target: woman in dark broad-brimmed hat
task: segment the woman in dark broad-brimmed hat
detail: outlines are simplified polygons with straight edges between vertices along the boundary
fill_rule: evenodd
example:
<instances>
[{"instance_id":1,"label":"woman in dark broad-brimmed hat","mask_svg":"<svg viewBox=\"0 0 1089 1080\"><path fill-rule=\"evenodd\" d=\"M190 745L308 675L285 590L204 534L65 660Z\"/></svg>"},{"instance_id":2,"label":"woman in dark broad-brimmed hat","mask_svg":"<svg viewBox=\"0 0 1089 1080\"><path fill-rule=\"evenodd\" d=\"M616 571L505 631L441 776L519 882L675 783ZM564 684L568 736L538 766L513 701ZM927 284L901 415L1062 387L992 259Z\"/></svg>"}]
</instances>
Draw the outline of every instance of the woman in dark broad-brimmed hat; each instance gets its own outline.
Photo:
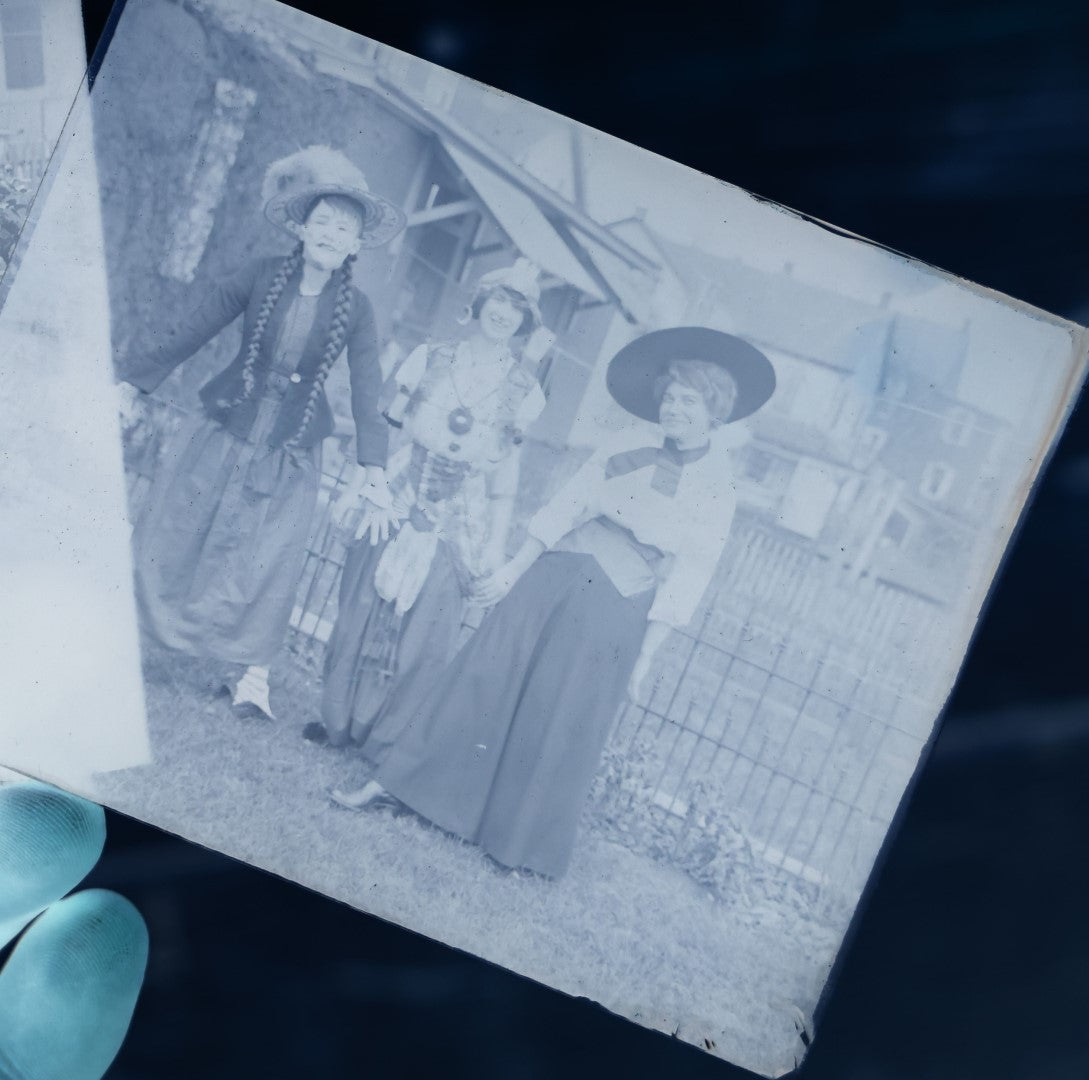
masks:
<instances>
[{"instance_id":1,"label":"woman in dark broad-brimmed hat","mask_svg":"<svg viewBox=\"0 0 1089 1080\"><path fill-rule=\"evenodd\" d=\"M183 429L155 481L133 539L137 603L144 629L170 648L248 666L232 695L236 707L269 715L268 667L281 645L293 607L319 485L322 440L333 432L333 416L323 387L333 365L345 353L349 367L357 455L375 502L390 506L384 478L388 428L377 407L382 383L372 304L352 283L352 264L360 249L384 244L402 229L406 218L396 206L370 191L360 170L338 150L315 145L271 164L264 181L262 197L266 219L298 240L289 256L255 259L215 289L176 327L158 327L152 346L119 366L121 378L147 393L239 316L243 319L242 345L232 362L199 391L204 411Z\"/></svg>"},{"instance_id":2,"label":"woman in dark broad-brimmed hat","mask_svg":"<svg viewBox=\"0 0 1089 1080\"><path fill-rule=\"evenodd\" d=\"M732 474L724 440L715 438L715 428L752 414L775 389L775 373L765 355L740 338L703 328L687 327L651 332L622 349L609 365L607 384L611 394L629 413L658 423L664 437L658 444L619 453L596 453L529 523L527 540L517 555L479 587L480 600L497 604L431 689L407 704L400 735L366 785L356 793L332 792L337 803L358 809L391 796L444 829L479 845L500 864L559 878L568 866L579 818L611 724L626 691L634 697L671 629L685 627L694 615L718 563L735 513Z\"/></svg>"}]
</instances>

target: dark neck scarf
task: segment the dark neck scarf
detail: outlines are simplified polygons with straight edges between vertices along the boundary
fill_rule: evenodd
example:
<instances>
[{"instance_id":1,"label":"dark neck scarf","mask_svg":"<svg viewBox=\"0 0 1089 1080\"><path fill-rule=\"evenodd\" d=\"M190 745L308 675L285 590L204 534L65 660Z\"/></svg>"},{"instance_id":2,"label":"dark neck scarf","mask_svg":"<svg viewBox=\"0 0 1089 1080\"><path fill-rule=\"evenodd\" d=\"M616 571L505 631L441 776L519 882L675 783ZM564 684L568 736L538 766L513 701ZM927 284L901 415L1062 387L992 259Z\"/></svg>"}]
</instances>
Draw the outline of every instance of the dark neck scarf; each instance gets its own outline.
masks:
<instances>
[{"instance_id":1,"label":"dark neck scarf","mask_svg":"<svg viewBox=\"0 0 1089 1080\"><path fill-rule=\"evenodd\" d=\"M653 467L654 471L651 481L651 488L669 497L675 496L684 466L702 458L709 450L709 443L697 448L686 450L679 450L674 439L667 438L662 446L641 448L616 454L609 458L606 464L606 478L608 479L647 467Z\"/></svg>"}]
</instances>

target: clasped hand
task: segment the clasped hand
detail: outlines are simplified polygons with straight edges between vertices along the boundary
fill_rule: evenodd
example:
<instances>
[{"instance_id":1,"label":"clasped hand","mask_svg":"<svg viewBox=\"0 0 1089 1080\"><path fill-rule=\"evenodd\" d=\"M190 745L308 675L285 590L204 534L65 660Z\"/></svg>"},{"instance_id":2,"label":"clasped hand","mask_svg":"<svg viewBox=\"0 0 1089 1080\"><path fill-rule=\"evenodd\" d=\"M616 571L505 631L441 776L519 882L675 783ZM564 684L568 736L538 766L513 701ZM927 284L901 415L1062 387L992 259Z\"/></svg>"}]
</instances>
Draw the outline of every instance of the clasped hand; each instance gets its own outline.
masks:
<instances>
[{"instance_id":1,"label":"clasped hand","mask_svg":"<svg viewBox=\"0 0 1089 1080\"><path fill-rule=\"evenodd\" d=\"M477 604L486 607L496 604L506 596L520 576L518 569L512 560L505 563L489 573L483 575L474 581L470 599Z\"/></svg>"}]
</instances>

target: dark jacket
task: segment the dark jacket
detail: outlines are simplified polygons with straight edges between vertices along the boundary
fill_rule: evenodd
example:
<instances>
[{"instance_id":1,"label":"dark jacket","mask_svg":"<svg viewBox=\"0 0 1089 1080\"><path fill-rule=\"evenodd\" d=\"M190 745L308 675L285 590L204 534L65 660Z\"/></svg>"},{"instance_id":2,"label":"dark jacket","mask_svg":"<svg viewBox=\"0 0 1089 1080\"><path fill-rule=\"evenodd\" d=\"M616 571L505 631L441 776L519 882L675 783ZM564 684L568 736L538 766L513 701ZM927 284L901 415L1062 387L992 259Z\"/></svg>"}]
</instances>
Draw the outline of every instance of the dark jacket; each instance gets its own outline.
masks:
<instances>
[{"instance_id":1,"label":"dark jacket","mask_svg":"<svg viewBox=\"0 0 1089 1080\"><path fill-rule=\"evenodd\" d=\"M301 267L288 282L268 320L254 368L254 391L247 400L227 408L221 403L241 396L246 349L255 319L282 260L281 256L255 260L218 286L179 324L157 336L152 346L122 368L121 377L144 391L153 391L170 373L239 316L244 315L242 346L230 364L201 388L200 396L207 414L241 439L249 436L282 323L301 278ZM378 411L378 400L383 381L379 361L373 309L367 297L353 286L351 308L344 340L350 375L352 413L356 428L357 456L360 464L385 466L388 452L388 427ZM274 446L284 445L298 431L315 376L322 361L338 289L335 273L320 296L315 321L296 371L301 381L289 384L268 442ZM296 445L311 447L332 433L335 425L328 400L323 387L312 418Z\"/></svg>"}]
</instances>

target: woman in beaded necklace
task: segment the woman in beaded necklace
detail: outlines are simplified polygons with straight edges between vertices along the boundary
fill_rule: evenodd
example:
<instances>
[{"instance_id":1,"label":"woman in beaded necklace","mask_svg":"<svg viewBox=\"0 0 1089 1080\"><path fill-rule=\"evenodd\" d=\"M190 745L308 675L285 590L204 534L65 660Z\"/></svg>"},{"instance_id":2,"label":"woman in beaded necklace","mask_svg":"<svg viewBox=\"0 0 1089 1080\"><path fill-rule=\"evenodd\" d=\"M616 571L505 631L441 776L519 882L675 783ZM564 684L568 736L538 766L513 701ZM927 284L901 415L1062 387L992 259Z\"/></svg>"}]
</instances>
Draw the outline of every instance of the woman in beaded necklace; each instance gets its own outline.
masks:
<instances>
[{"instance_id":1,"label":"woman in beaded necklace","mask_svg":"<svg viewBox=\"0 0 1089 1080\"><path fill-rule=\"evenodd\" d=\"M199 391L204 411L184 428L155 481L133 539L137 603L144 629L165 646L248 666L231 693L235 708L271 717L267 669L281 645L293 607L319 484L322 440L334 430L324 382L342 352L349 365L357 457L375 513L370 516L377 533L390 502L384 479L388 430L377 405L382 382L372 305L352 283L352 265L360 249L385 244L404 227L404 214L391 203L370 191L361 172L339 151L316 145L276 162L267 171L262 193L266 218L298 240L289 256L257 259L219 286L187 317L121 372L124 380L150 393L177 367L238 317L244 316L242 346L232 362Z\"/></svg>"},{"instance_id":2,"label":"woman in beaded necklace","mask_svg":"<svg viewBox=\"0 0 1089 1080\"><path fill-rule=\"evenodd\" d=\"M385 719L407 693L415 693L437 676L456 649L473 584L504 562L514 499L517 490L522 433L540 415L546 400L530 364L517 359L511 344L514 337L540 329L538 269L521 258L513 266L490 272L480 279L467 310L468 334L459 342L422 345L409 355L395 376L396 391L386 417L408 437L389 468L394 513L401 525L392 541L375 543L361 535L349 550L341 583L338 617L326 651L321 724L307 725L306 738L339 746L354 740L367 760L378 762L398 733Z\"/></svg>"}]
</instances>

